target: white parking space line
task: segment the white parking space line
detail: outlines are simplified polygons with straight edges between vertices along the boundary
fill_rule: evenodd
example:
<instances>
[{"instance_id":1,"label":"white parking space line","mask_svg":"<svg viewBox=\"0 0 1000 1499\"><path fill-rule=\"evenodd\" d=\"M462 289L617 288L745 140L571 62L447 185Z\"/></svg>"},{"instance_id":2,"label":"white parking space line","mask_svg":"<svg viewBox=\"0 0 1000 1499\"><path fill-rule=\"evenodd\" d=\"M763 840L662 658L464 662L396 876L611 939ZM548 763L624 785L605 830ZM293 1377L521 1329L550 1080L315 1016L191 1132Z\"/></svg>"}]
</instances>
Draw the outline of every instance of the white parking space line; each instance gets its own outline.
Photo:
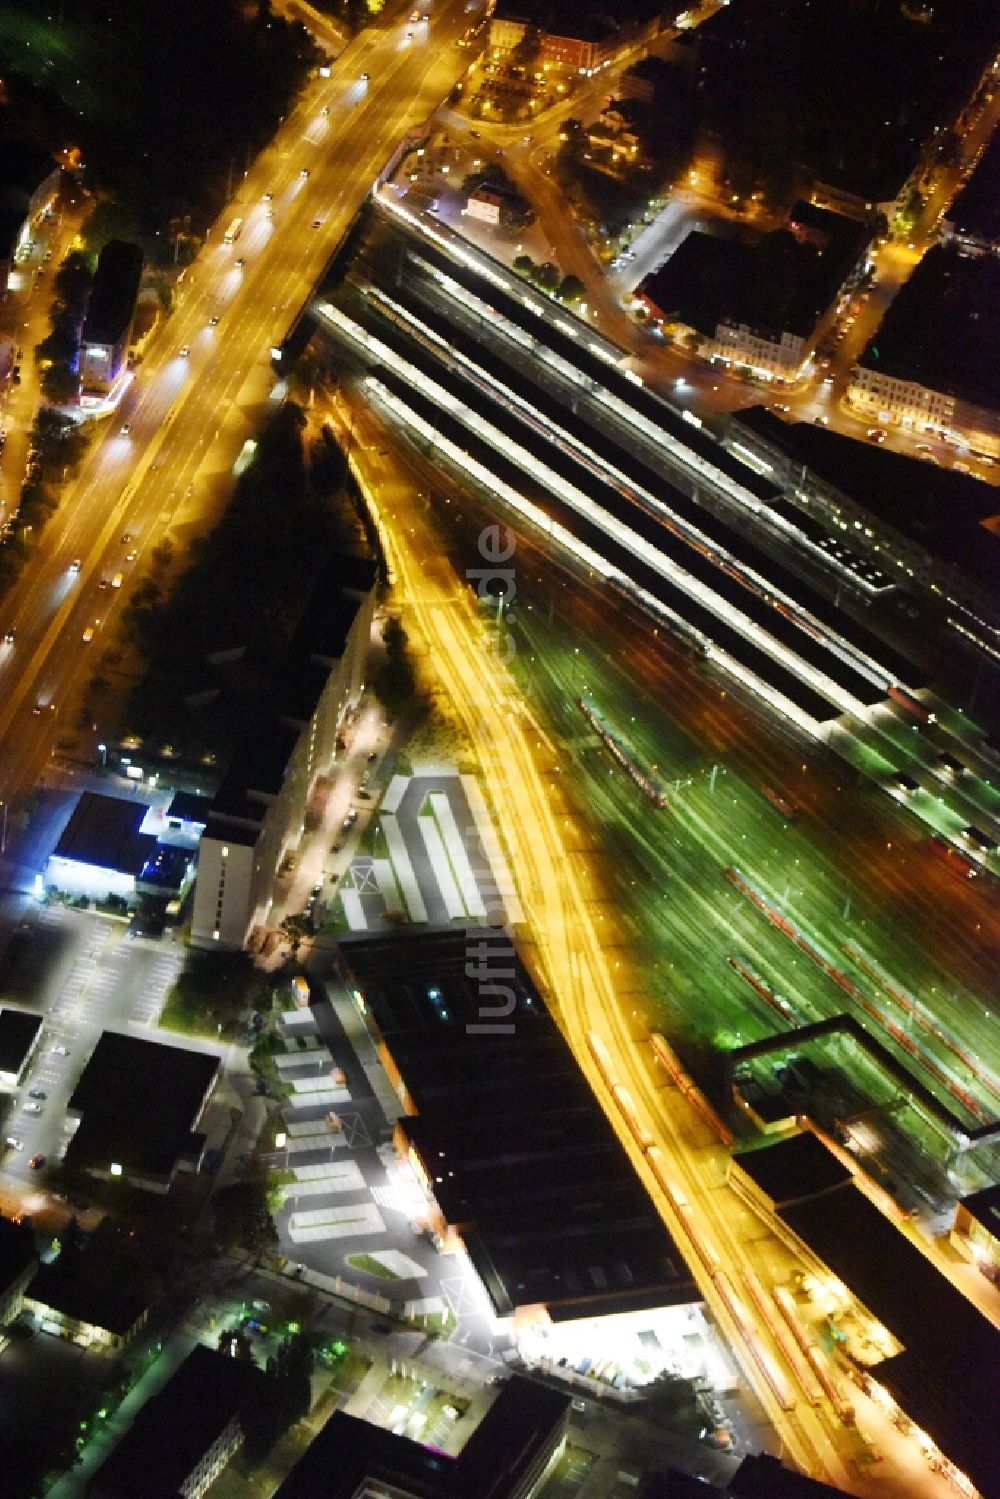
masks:
<instances>
[{"instance_id":1,"label":"white parking space line","mask_svg":"<svg viewBox=\"0 0 1000 1499\"><path fill-rule=\"evenodd\" d=\"M295 1172L296 1179L302 1181L317 1180L323 1178L347 1179L356 1180L359 1187L364 1186L364 1179L356 1161L332 1162L296 1167Z\"/></svg>"},{"instance_id":2,"label":"white parking space line","mask_svg":"<svg viewBox=\"0 0 1000 1499\"><path fill-rule=\"evenodd\" d=\"M344 915L351 931L367 930L367 920L360 894L355 889L341 888L340 894Z\"/></svg>"},{"instance_id":3,"label":"white parking space line","mask_svg":"<svg viewBox=\"0 0 1000 1499\"><path fill-rule=\"evenodd\" d=\"M411 921L415 923L426 923L429 918L418 886L404 838L395 817L382 815L380 824L394 869Z\"/></svg>"},{"instance_id":4,"label":"white parking space line","mask_svg":"<svg viewBox=\"0 0 1000 1499\"><path fill-rule=\"evenodd\" d=\"M328 1130L321 1133L311 1134L289 1139L285 1149L290 1155L307 1153L324 1152L334 1149L347 1148L348 1141L342 1132L332 1133Z\"/></svg>"},{"instance_id":5,"label":"white parking space line","mask_svg":"<svg viewBox=\"0 0 1000 1499\"><path fill-rule=\"evenodd\" d=\"M424 814L418 817L418 825L433 873L438 885L449 919L464 919L465 907L451 868L437 824L432 816Z\"/></svg>"},{"instance_id":6,"label":"white parking space line","mask_svg":"<svg viewBox=\"0 0 1000 1499\"><path fill-rule=\"evenodd\" d=\"M328 1085L322 1089L293 1095L288 1104L292 1108L302 1108L318 1105L342 1105L351 1101L351 1095L346 1089L333 1087Z\"/></svg>"},{"instance_id":7,"label":"white parking space line","mask_svg":"<svg viewBox=\"0 0 1000 1499\"><path fill-rule=\"evenodd\" d=\"M300 1213L293 1213L289 1220L289 1235L293 1242L302 1242L307 1239L326 1238L330 1239L386 1232L386 1225L374 1203L369 1202L357 1205L310 1210Z\"/></svg>"},{"instance_id":8,"label":"white parking space line","mask_svg":"<svg viewBox=\"0 0 1000 1499\"><path fill-rule=\"evenodd\" d=\"M402 914L404 909L392 868L391 861L387 859L373 859L372 866L374 876L378 890L385 904L386 913L390 915Z\"/></svg>"},{"instance_id":9,"label":"white parking space line","mask_svg":"<svg viewBox=\"0 0 1000 1499\"><path fill-rule=\"evenodd\" d=\"M407 776L398 774L393 776L382 799L381 808L383 814L394 815L398 810L410 780Z\"/></svg>"},{"instance_id":10,"label":"white parking space line","mask_svg":"<svg viewBox=\"0 0 1000 1499\"><path fill-rule=\"evenodd\" d=\"M481 897L476 878L471 866L463 839L460 833L447 794L440 792L430 794L429 800L448 854L466 909L471 916L482 917L487 913Z\"/></svg>"}]
</instances>

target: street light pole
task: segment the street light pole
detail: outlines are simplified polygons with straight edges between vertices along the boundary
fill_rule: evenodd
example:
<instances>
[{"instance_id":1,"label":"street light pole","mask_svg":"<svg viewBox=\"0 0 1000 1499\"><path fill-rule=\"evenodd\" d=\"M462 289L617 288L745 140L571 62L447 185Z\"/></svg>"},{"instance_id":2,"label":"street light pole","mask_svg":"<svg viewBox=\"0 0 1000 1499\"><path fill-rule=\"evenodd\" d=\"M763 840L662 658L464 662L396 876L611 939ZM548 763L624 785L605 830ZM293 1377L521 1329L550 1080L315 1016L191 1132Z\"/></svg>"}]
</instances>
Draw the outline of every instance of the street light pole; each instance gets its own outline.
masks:
<instances>
[{"instance_id":1,"label":"street light pole","mask_svg":"<svg viewBox=\"0 0 1000 1499\"><path fill-rule=\"evenodd\" d=\"M2 831L0 831L0 855L4 855L6 850L7 828L8 806L7 801L4 799L0 804L3 810L2 823Z\"/></svg>"}]
</instances>

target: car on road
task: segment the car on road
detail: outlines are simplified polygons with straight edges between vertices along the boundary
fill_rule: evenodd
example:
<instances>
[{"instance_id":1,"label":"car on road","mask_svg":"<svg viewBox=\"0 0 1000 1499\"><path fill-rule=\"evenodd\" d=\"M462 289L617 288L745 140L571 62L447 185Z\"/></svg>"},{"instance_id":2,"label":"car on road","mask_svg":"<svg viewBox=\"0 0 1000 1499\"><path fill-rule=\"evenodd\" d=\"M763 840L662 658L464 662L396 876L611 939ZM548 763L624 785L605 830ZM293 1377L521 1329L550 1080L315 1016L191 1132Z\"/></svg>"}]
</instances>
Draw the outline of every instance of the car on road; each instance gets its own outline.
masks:
<instances>
[{"instance_id":1,"label":"car on road","mask_svg":"<svg viewBox=\"0 0 1000 1499\"><path fill-rule=\"evenodd\" d=\"M121 428L121 435L129 435L131 429L129 422L125 422Z\"/></svg>"},{"instance_id":2,"label":"car on road","mask_svg":"<svg viewBox=\"0 0 1000 1499\"><path fill-rule=\"evenodd\" d=\"M272 201L273 195L271 192L264 192L262 201L268 203Z\"/></svg>"},{"instance_id":3,"label":"car on road","mask_svg":"<svg viewBox=\"0 0 1000 1499\"><path fill-rule=\"evenodd\" d=\"M209 320L209 326L214 327L218 325L220 320L219 315L212 315Z\"/></svg>"},{"instance_id":4,"label":"car on road","mask_svg":"<svg viewBox=\"0 0 1000 1499\"><path fill-rule=\"evenodd\" d=\"M246 262L244 257L241 256L236 259L235 263L236 267L241 269L245 267Z\"/></svg>"},{"instance_id":5,"label":"car on road","mask_svg":"<svg viewBox=\"0 0 1000 1499\"><path fill-rule=\"evenodd\" d=\"M69 1056L69 1051L67 1047L61 1043L57 1043L52 1046L51 1050L53 1054L63 1056Z\"/></svg>"},{"instance_id":6,"label":"car on road","mask_svg":"<svg viewBox=\"0 0 1000 1499\"><path fill-rule=\"evenodd\" d=\"M878 443L883 443L887 435L886 430L876 427L867 430L866 437L871 441Z\"/></svg>"},{"instance_id":7,"label":"car on road","mask_svg":"<svg viewBox=\"0 0 1000 1499\"><path fill-rule=\"evenodd\" d=\"M346 831L352 828L358 817L358 810L352 808L345 817L342 824L343 829Z\"/></svg>"},{"instance_id":8,"label":"car on road","mask_svg":"<svg viewBox=\"0 0 1000 1499\"><path fill-rule=\"evenodd\" d=\"M8 629L4 635L4 643L9 644L14 644L16 637L16 631L13 629Z\"/></svg>"},{"instance_id":9,"label":"car on road","mask_svg":"<svg viewBox=\"0 0 1000 1499\"><path fill-rule=\"evenodd\" d=\"M181 346L179 353L180 357L188 357L190 353L190 346L186 344Z\"/></svg>"},{"instance_id":10,"label":"car on road","mask_svg":"<svg viewBox=\"0 0 1000 1499\"><path fill-rule=\"evenodd\" d=\"M40 699L36 701L32 711L35 716L40 715L45 711L55 711L55 703L49 702Z\"/></svg>"},{"instance_id":11,"label":"car on road","mask_svg":"<svg viewBox=\"0 0 1000 1499\"><path fill-rule=\"evenodd\" d=\"M310 170L307 168L302 168L299 173L299 177L302 179L307 179L310 175Z\"/></svg>"},{"instance_id":12,"label":"car on road","mask_svg":"<svg viewBox=\"0 0 1000 1499\"><path fill-rule=\"evenodd\" d=\"M323 116L329 116L330 112L330 106L324 106L321 112Z\"/></svg>"},{"instance_id":13,"label":"car on road","mask_svg":"<svg viewBox=\"0 0 1000 1499\"><path fill-rule=\"evenodd\" d=\"M34 1102L23 1103L22 1112L33 1115L39 1115L43 1112L41 1104Z\"/></svg>"},{"instance_id":14,"label":"car on road","mask_svg":"<svg viewBox=\"0 0 1000 1499\"><path fill-rule=\"evenodd\" d=\"M322 227L322 220L318 218L312 221L312 229L318 229Z\"/></svg>"},{"instance_id":15,"label":"car on road","mask_svg":"<svg viewBox=\"0 0 1000 1499\"><path fill-rule=\"evenodd\" d=\"M46 1163L46 1156L40 1152L31 1157L28 1163L29 1169L34 1170L38 1170L44 1167Z\"/></svg>"},{"instance_id":16,"label":"car on road","mask_svg":"<svg viewBox=\"0 0 1000 1499\"><path fill-rule=\"evenodd\" d=\"M83 633L82 638L83 643L90 643L93 639L95 631L93 625L86 627Z\"/></svg>"},{"instance_id":17,"label":"car on road","mask_svg":"<svg viewBox=\"0 0 1000 1499\"><path fill-rule=\"evenodd\" d=\"M12 1135L6 1137L5 1143L8 1148L19 1152L23 1151L24 1147L23 1142L17 1137Z\"/></svg>"},{"instance_id":18,"label":"car on road","mask_svg":"<svg viewBox=\"0 0 1000 1499\"><path fill-rule=\"evenodd\" d=\"M377 760L378 756L378 751L373 751L368 754L367 759L368 763L373 763Z\"/></svg>"},{"instance_id":19,"label":"car on road","mask_svg":"<svg viewBox=\"0 0 1000 1499\"><path fill-rule=\"evenodd\" d=\"M31 1088L28 1094L29 1098L39 1100L45 1100L47 1096L46 1092L39 1088Z\"/></svg>"},{"instance_id":20,"label":"car on road","mask_svg":"<svg viewBox=\"0 0 1000 1499\"><path fill-rule=\"evenodd\" d=\"M81 571L81 561L78 557L71 561L69 568L70 573L77 574Z\"/></svg>"},{"instance_id":21,"label":"car on road","mask_svg":"<svg viewBox=\"0 0 1000 1499\"><path fill-rule=\"evenodd\" d=\"M365 82L369 81L370 75L367 71L361 73L361 81Z\"/></svg>"}]
</instances>

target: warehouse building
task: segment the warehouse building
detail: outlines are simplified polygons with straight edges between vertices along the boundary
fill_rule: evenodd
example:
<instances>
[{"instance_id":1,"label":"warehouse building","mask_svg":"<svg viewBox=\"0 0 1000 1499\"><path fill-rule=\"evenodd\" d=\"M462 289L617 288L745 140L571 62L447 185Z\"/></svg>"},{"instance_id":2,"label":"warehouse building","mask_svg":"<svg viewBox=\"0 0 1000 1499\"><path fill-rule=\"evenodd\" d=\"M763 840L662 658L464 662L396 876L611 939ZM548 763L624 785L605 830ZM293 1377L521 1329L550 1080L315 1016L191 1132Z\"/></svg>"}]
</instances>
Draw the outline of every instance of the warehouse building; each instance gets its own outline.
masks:
<instances>
[{"instance_id":1,"label":"warehouse building","mask_svg":"<svg viewBox=\"0 0 1000 1499\"><path fill-rule=\"evenodd\" d=\"M105 902L111 895L131 906L143 894L167 900L180 900L188 886L193 859L191 852L180 845L161 840L163 814L146 803L88 792L82 793L45 867L44 884L68 895Z\"/></svg>"},{"instance_id":2,"label":"warehouse building","mask_svg":"<svg viewBox=\"0 0 1000 1499\"><path fill-rule=\"evenodd\" d=\"M205 1147L205 1136L198 1128L222 1065L215 1054L106 1031L102 1034L68 1102L68 1119L76 1126L65 1156L68 1165L102 1178L121 1178L143 1189L166 1193L179 1170L198 1170Z\"/></svg>"},{"instance_id":3,"label":"warehouse building","mask_svg":"<svg viewBox=\"0 0 1000 1499\"><path fill-rule=\"evenodd\" d=\"M193 944L238 951L267 920L276 872L288 852L297 848L304 832L310 801L333 769L344 721L361 699L375 607L376 565L366 559L339 557L320 575L308 606L295 631L270 691L260 704L255 732L239 747L207 812L199 847L191 932Z\"/></svg>"},{"instance_id":4,"label":"warehouse building","mask_svg":"<svg viewBox=\"0 0 1000 1499\"><path fill-rule=\"evenodd\" d=\"M381 1495L395 1499L530 1499L541 1491L563 1451L571 1401L568 1397L518 1375L505 1382L491 1407L456 1458L338 1411L330 1418L277 1491L274 1499L364 1499Z\"/></svg>"},{"instance_id":5,"label":"warehouse building","mask_svg":"<svg viewBox=\"0 0 1000 1499\"><path fill-rule=\"evenodd\" d=\"M700 1302L693 1279L616 1135L522 964L501 932L451 930L422 933L419 937L345 938L338 950L339 965L404 1110L394 1133L398 1153L409 1161L426 1194L428 1223L448 1249L465 1251L498 1318L511 1319L518 1329Z\"/></svg>"},{"instance_id":6,"label":"warehouse building","mask_svg":"<svg viewBox=\"0 0 1000 1499\"><path fill-rule=\"evenodd\" d=\"M255 1408L266 1395L267 1377L254 1362L232 1358L200 1344L191 1351L162 1390L147 1401L123 1439L91 1478L85 1491L89 1499L172 1499L200 1499L242 1445Z\"/></svg>"},{"instance_id":7,"label":"warehouse building","mask_svg":"<svg viewBox=\"0 0 1000 1499\"><path fill-rule=\"evenodd\" d=\"M139 245L115 239L106 243L99 256L82 332L80 358L81 406L97 404L111 392L126 368L128 348L143 269L143 255Z\"/></svg>"}]
</instances>

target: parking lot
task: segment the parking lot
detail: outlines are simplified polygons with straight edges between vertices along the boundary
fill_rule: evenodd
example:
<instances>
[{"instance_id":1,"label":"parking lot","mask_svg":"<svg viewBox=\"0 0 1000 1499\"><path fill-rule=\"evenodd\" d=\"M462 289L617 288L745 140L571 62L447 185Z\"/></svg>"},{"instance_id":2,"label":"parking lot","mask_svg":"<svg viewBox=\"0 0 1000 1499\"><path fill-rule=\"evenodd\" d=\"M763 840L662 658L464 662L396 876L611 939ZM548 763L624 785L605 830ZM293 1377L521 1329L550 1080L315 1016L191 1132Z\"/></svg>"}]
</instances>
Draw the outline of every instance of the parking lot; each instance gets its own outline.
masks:
<instances>
[{"instance_id":1,"label":"parking lot","mask_svg":"<svg viewBox=\"0 0 1000 1499\"><path fill-rule=\"evenodd\" d=\"M372 825L369 851L355 855L339 890L346 922L353 931L375 929L404 920L416 924L471 920L516 923L522 917L500 840L476 779L445 766L392 777Z\"/></svg>"},{"instance_id":2,"label":"parking lot","mask_svg":"<svg viewBox=\"0 0 1000 1499\"><path fill-rule=\"evenodd\" d=\"M44 1167L35 1175L28 1162L42 1154L47 1165L60 1157L67 1143L66 1104L102 1030L154 1027L184 958L181 950L170 945L129 939L123 922L58 904L38 906L15 931L7 947L3 1000L40 1015L45 1023L44 1036L17 1091L7 1097L1 1133L8 1143L3 1158L3 1173L23 1182L42 1183Z\"/></svg>"}]
</instances>

